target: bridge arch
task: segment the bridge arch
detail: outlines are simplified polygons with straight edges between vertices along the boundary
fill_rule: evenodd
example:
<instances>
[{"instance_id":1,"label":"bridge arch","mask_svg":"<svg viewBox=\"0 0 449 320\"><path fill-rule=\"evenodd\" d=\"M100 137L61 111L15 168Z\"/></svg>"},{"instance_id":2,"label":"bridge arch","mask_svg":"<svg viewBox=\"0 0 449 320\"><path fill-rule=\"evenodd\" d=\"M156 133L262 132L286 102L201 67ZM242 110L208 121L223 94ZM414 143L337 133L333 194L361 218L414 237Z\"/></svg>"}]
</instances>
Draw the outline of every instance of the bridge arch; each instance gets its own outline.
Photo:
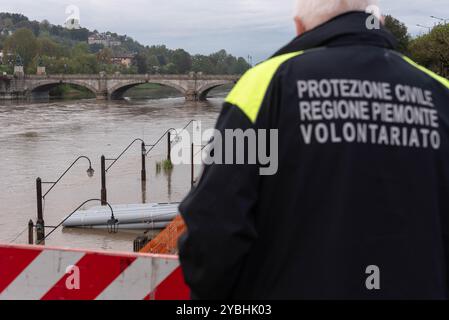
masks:
<instances>
[{"instance_id":1,"label":"bridge arch","mask_svg":"<svg viewBox=\"0 0 449 320\"><path fill-rule=\"evenodd\" d=\"M185 88L181 85L169 80L140 80L138 81L134 81L122 82L113 86L108 89L109 95L108 93L110 99L118 99L122 98L124 93L128 90L136 86L149 83L150 84L156 84L172 88L176 90L181 93L181 95L185 96L188 88Z\"/></svg>"},{"instance_id":2,"label":"bridge arch","mask_svg":"<svg viewBox=\"0 0 449 320\"><path fill-rule=\"evenodd\" d=\"M215 81L209 82L202 86L198 89L198 96L200 100L206 100L209 93L209 92L218 87L230 84L235 84L236 82L237 81L225 80L217 80L219 81Z\"/></svg>"},{"instance_id":3,"label":"bridge arch","mask_svg":"<svg viewBox=\"0 0 449 320\"><path fill-rule=\"evenodd\" d=\"M52 80L40 81L35 83L31 86L27 88L27 91L28 95L34 93L32 92L40 91L49 90L59 85L65 85L63 84L73 85L85 88L92 92L95 95L99 94L98 93L98 89L91 85L83 81L71 79L66 79L62 80Z\"/></svg>"}]
</instances>

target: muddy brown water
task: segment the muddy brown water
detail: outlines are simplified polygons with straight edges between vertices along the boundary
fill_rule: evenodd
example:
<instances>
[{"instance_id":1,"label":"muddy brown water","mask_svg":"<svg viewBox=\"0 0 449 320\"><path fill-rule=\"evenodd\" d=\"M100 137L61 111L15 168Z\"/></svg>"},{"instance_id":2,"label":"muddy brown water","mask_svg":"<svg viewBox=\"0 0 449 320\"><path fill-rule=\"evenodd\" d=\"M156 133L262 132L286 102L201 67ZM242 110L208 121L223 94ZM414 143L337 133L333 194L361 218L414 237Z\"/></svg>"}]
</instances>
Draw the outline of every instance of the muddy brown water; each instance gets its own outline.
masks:
<instances>
[{"instance_id":1,"label":"muddy brown water","mask_svg":"<svg viewBox=\"0 0 449 320\"><path fill-rule=\"evenodd\" d=\"M204 129L213 127L222 105L224 94L204 102L187 102L181 97L158 99L133 99L126 101L99 102L92 100L13 102L0 102L0 242L22 244L27 243L27 231L23 233L30 219L36 220L36 204L35 181L38 176L44 181L55 181L78 156L83 155L92 158L95 175L90 179L86 173L87 161L80 161L47 196L43 206L46 225L56 225L85 200L100 197L100 158L102 154L113 159L135 138L142 138L149 144L153 143L169 128L181 128L192 119L200 120ZM186 165L175 166L171 174L157 173L156 162L164 159L166 154L166 143L164 142L154 149L147 161L147 181L144 192L140 181L140 144L135 144L107 174L108 200L114 204L161 202L180 202L190 189L190 167ZM132 251L132 242L139 233L126 231L110 234L106 231L73 229L59 229L46 241L46 245L103 250ZM90 202L86 207L99 205Z\"/></svg>"}]
</instances>

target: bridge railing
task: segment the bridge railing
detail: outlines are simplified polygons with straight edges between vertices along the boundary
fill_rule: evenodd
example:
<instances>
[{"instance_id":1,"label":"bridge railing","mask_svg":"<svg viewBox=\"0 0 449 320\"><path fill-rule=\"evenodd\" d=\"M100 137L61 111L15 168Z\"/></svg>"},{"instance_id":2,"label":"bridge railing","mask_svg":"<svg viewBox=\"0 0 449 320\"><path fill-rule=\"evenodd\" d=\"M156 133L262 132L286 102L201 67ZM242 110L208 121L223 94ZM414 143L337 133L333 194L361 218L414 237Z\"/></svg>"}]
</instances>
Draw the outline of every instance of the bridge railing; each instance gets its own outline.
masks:
<instances>
[{"instance_id":1,"label":"bridge railing","mask_svg":"<svg viewBox=\"0 0 449 320\"><path fill-rule=\"evenodd\" d=\"M242 76L238 75L187 75L189 74L183 75L154 74L139 74L135 75L127 74L115 74L111 75L91 74L58 74L36 75L30 75L28 74L23 77L26 79L36 80L41 79L84 79L103 79L107 80L118 79L123 80L127 79L138 80L227 80L234 81L238 80Z\"/></svg>"}]
</instances>

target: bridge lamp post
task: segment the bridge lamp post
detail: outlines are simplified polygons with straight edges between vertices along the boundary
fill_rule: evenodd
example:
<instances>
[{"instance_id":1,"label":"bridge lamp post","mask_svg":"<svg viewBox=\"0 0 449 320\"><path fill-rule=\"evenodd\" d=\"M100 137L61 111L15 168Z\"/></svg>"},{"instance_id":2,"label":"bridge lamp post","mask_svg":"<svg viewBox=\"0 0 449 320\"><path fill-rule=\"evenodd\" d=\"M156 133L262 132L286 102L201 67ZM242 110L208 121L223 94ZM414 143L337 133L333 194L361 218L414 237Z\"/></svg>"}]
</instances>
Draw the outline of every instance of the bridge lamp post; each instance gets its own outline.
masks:
<instances>
[{"instance_id":1,"label":"bridge lamp post","mask_svg":"<svg viewBox=\"0 0 449 320\"><path fill-rule=\"evenodd\" d=\"M84 156L80 156L73 162L55 182L43 182L39 176L36 180L36 185L37 207L37 211L36 234L36 238L37 244L42 244L45 238L45 225L43 213L43 201L46 197L53 189L62 179L73 167L79 160L83 159L88 160L89 166L86 172L89 178L93 177L95 172L92 166L92 162L88 157ZM42 193L42 184L47 184L51 186L44 195Z\"/></svg>"}]
</instances>

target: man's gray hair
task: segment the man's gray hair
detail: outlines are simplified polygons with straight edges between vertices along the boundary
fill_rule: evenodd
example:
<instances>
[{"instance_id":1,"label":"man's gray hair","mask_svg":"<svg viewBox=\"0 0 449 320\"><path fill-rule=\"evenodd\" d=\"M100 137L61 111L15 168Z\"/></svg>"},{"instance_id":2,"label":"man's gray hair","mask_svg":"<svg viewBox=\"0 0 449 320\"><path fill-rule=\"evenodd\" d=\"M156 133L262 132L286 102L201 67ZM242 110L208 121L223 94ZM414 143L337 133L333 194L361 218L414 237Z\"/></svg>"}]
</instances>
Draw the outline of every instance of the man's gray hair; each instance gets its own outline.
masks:
<instances>
[{"instance_id":1,"label":"man's gray hair","mask_svg":"<svg viewBox=\"0 0 449 320\"><path fill-rule=\"evenodd\" d=\"M309 30L325 22L338 15L351 11L366 11L371 8L378 5L378 0L296 0L295 16L300 18L305 27Z\"/></svg>"}]
</instances>

